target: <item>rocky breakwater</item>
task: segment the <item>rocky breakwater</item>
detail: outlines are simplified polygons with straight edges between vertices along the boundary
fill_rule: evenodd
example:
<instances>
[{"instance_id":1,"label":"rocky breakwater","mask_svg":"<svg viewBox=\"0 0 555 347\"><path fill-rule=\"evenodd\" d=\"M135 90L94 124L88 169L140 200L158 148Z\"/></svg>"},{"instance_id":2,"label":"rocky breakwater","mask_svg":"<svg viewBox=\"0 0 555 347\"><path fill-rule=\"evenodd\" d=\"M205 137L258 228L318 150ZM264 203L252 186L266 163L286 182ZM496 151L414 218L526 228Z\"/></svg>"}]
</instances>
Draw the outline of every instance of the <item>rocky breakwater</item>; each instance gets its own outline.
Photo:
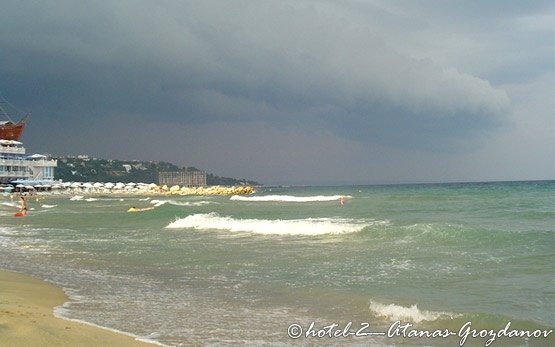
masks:
<instances>
[{"instance_id":1,"label":"rocky breakwater","mask_svg":"<svg viewBox=\"0 0 555 347\"><path fill-rule=\"evenodd\" d=\"M255 189L251 186L244 185L236 186L183 187L176 185L169 187L166 185L160 186L154 183L125 183L77 182L57 182L51 185L23 186L18 185L15 190L12 186L0 189L0 194L21 193L25 194L54 195L148 195L156 196L175 195L246 195L255 193Z\"/></svg>"},{"instance_id":2,"label":"rocky breakwater","mask_svg":"<svg viewBox=\"0 0 555 347\"><path fill-rule=\"evenodd\" d=\"M233 186L229 187L223 186L192 187L181 187L176 185L169 187L165 185L159 188L161 193L163 194L176 195L246 195L255 193L255 189L250 186Z\"/></svg>"}]
</instances>

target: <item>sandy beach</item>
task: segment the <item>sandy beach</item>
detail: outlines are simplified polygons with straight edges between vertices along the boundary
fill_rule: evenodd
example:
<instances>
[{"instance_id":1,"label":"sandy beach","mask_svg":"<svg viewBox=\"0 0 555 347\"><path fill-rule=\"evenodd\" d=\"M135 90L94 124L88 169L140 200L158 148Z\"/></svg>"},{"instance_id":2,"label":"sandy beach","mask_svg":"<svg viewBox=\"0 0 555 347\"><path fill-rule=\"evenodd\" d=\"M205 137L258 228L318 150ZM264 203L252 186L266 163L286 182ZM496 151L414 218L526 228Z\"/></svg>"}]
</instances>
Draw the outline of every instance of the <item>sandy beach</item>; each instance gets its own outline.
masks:
<instances>
[{"instance_id":1,"label":"sandy beach","mask_svg":"<svg viewBox=\"0 0 555 347\"><path fill-rule=\"evenodd\" d=\"M57 318L53 314L53 308L67 302L68 298L61 289L53 285L27 275L0 270L0 338L3 346L154 346L150 344L138 341L131 337L88 325Z\"/></svg>"}]
</instances>

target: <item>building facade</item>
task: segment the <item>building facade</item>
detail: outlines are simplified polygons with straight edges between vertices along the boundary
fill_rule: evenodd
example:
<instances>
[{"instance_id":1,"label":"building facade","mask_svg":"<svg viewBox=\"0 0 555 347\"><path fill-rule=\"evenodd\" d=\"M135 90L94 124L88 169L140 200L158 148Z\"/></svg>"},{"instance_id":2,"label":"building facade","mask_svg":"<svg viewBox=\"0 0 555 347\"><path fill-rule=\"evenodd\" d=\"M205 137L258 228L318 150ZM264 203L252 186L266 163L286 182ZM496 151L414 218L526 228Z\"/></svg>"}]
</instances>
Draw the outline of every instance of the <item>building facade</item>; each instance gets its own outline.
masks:
<instances>
[{"instance_id":1,"label":"building facade","mask_svg":"<svg viewBox=\"0 0 555 347\"><path fill-rule=\"evenodd\" d=\"M6 184L16 180L41 181L50 181L54 179L54 169L57 165L56 160L52 160L43 155L35 155L27 156L21 142L10 140L0 139L0 184Z\"/></svg>"},{"instance_id":2,"label":"building facade","mask_svg":"<svg viewBox=\"0 0 555 347\"><path fill-rule=\"evenodd\" d=\"M166 185L171 186L176 185L189 187L206 186L207 184L207 176L205 171L190 171L185 169L180 171L166 172L159 172L158 177L159 185Z\"/></svg>"}]
</instances>

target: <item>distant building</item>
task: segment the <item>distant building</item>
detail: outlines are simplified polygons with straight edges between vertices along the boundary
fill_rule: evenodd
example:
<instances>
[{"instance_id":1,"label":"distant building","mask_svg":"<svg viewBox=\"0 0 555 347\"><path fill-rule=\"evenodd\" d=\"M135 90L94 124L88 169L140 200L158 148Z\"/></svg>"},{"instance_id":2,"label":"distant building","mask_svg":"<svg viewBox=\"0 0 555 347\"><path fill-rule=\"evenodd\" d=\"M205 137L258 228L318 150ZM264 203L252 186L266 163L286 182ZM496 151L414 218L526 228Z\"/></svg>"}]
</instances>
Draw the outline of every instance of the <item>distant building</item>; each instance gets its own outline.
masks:
<instances>
[{"instance_id":1,"label":"distant building","mask_svg":"<svg viewBox=\"0 0 555 347\"><path fill-rule=\"evenodd\" d=\"M38 154L27 156L21 142L13 140L0 139L0 183L9 183L15 181L53 181L54 177L54 169L57 165L56 160L50 160L47 156Z\"/></svg>"},{"instance_id":2,"label":"distant building","mask_svg":"<svg viewBox=\"0 0 555 347\"><path fill-rule=\"evenodd\" d=\"M0 184L5 184L17 182L23 182L31 184L35 184L38 182L49 182L54 180L54 169L57 165L57 161L53 160L46 156L38 154L30 155L25 154L25 149L19 141L25 127L27 116L23 117L18 123L13 123L9 118L8 113L0 106L0 114L7 117L8 121L0 121Z\"/></svg>"},{"instance_id":3,"label":"distant building","mask_svg":"<svg viewBox=\"0 0 555 347\"><path fill-rule=\"evenodd\" d=\"M180 171L166 172L159 172L158 177L159 185L166 185L171 186L175 185L191 187L198 186L207 186L207 176L205 171L196 171L184 169Z\"/></svg>"},{"instance_id":4,"label":"distant building","mask_svg":"<svg viewBox=\"0 0 555 347\"><path fill-rule=\"evenodd\" d=\"M35 154L27 157L28 161L29 179L36 181L40 180L43 181L54 181L54 169L57 165L57 160L51 160L48 156L37 154Z\"/></svg>"}]
</instances>

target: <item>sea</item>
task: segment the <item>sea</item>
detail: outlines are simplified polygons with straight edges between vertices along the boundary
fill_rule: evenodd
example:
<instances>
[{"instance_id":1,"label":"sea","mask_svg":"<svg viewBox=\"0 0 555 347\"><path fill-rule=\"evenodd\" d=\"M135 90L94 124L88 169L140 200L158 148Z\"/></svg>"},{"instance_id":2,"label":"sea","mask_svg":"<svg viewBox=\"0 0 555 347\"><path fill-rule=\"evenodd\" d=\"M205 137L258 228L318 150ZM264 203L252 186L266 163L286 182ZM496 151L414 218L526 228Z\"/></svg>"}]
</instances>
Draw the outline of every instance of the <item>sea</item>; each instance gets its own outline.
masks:
<instances>
[{"instance_id":1,"label":"sea","mask_svg":"<svg viewBox=\"0 0 555 347\"><path fill-rule=\"evenodd\" d=\"M555 181L509 182L313 187L262 187L250 196L166 196L162 197L102 195L43 196L41 200L29 199L29 215L20 218L12 217L18 206L6 195L0 197L0 268L26 273L61 286L71 299L55 310L55 315L126 333L141 339L166 346L553 346L555 321ZM131 207L155 207L145 212L127 213Z\"/></svg>"}]
</instances>

